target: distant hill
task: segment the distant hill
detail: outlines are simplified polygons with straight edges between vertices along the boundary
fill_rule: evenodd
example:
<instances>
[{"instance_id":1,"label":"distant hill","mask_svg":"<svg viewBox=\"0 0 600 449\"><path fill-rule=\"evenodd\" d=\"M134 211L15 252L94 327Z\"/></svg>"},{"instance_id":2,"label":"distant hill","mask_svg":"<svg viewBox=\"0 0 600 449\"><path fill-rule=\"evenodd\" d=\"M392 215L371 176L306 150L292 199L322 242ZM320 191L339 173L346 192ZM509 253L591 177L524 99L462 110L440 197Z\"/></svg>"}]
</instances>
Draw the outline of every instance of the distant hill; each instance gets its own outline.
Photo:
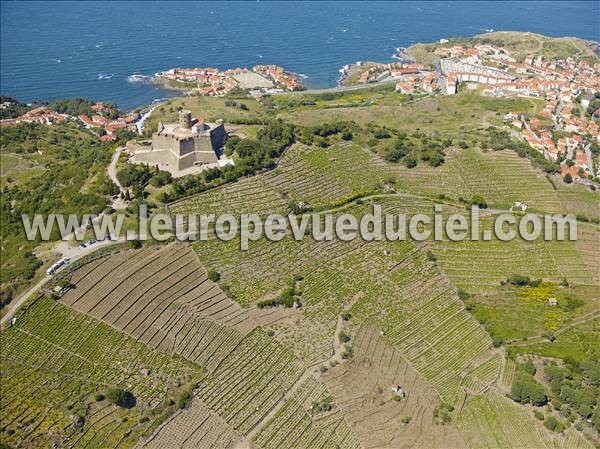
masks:
<instances>
[{"instance_id":1,"label":"distant hill","mask_svg":"<svg viewBox=\"0 0 600 449\"><path fill-rule=\"evenodd\" d=\"M521 61L530 53L550 59L564 59L571 57L582 60L586 60L591 63L600 62L598 54L598 42L588 41L573 37L565 37L555 38L528 32L497 31L478 35L471 38L456 37L448 39L446 43L415 44L407 49L407 54L417 62L426 65L433 65L439 58L434 52L437 48L463 44L488 44L502 46L510 50L514 57Z\"/></svg>"}]
</instances>

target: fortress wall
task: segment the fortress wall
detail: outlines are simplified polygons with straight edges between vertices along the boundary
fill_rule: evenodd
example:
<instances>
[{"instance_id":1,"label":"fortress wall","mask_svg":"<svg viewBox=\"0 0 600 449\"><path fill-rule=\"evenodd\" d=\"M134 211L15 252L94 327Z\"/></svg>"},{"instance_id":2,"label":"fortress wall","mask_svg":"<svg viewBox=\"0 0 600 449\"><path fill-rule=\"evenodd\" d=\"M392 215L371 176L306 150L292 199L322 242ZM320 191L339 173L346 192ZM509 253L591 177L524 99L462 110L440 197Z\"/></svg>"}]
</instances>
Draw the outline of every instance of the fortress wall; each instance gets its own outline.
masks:
<instances>
[{"instance_id":1,"label":"fortress wall","mask_svg":"<svg viewBox=\"0 0 600 449\"><path fill-rule=\"evenodd\" d=\"M204 164L217 163L218 161L217 157L215 153L212 149L212 148L208 151L197 151L194 153L197 162L201 162Z\"/></svg>"},{"instance_id":2,"label":"fortress wall","mask_svg":"<svg viewBox=\"0 0 600 449\"><path fill-rule=\"evenodd\" d=\"M186 155L181 157L177 159L177 164L174 166L178 168L178 170L183 170L194 166L197 160L195 152L191 152Z\"/></svg>"},{"instance_id":3,"label":"fortress wall","mask_svg":"<svg viewBox=\"0 0 600 449\"><path fill-rule=\"evenodd\" d=\"M135 153L135 158L136 162L142 163L146 163L151 166L158 164L167 164L171 167L177 167L178 163L177 159L173 153L169 150L154 150L150 151L139 152Z\"/></svg>"},{"instance_id":4,"label":"fortress wall","mask_svg":"<svg viewBox=\"0 0 600 449\"><path fill-rule=\"evenodd\" d=\"M154 133L152 137L152 147L154 151L158 150L167 149L171 149L176 152L178 146L177 141L175 138L169 135Z\"/></svg>"},{"instance_id":5,"label":"fortress wall","mask_svg":"<svg viewBox=\"0 0 600 449\"><path fill-rule=\"evenodd\" d=\"M195 142L196 138L188 137L190 138L182 139L179 142L179 150L178 152L181 158L182 157L193 152L195 149Z\"/></svg>"},{"instance_id":6,"label":"fortress wall","mask_svg":"<svg viewBox=\"0 0 600 449\"><path fill-rule=\"evenodd\" d=\"M222 124L211 130L210 135L212 147L215 151L223 147L225 144L227 136L224 125Z\"/></svg>"}]
</instances>

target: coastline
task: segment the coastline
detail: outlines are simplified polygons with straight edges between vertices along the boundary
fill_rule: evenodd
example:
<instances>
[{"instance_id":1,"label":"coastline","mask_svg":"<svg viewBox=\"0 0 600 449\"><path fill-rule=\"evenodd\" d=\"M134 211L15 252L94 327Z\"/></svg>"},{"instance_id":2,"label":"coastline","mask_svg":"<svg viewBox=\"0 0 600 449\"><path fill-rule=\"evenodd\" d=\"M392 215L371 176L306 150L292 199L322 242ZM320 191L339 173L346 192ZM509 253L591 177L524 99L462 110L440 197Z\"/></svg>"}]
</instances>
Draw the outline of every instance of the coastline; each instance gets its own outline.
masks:
<instances>
[{"instance_id":1,"label":"coastline","mask_svg":"<svg viewBox=\"0 0 600 449\"><path fill-rule=\"evenodd\" d=\"M407 47L397 47L388 61L360 60L346 64L337 70L339 75L333 84L322 87L312 87L304 85L302 90L317 91L326 91L339 88L345 88L359 84L353 78L360 72L371 66L389 63L394 60L404 64L417 63L422 62L416 52L422 48L434 48L447 43L461 43L479 40L498 39L505 36L517 39L527 37L559 42L573 42L583 44L590 53L600 57L600 41L569 36L552 37L530 32L506 31L494 31L468 36L457 36L439 39L438 41L425 43L421 42L414 43ZM151 85L158 90L171 95L167 97L159 95L150 101L146 101L135 106L124 109L128 111L143 110L174 96L183 96L192 94L195 88L191 85L178 85L176 81L157 76L160 72L150 75L144 75L137 72L127 77L127 82ZM286 70L285 73L303 80L309 77L304 74ZM369 82L369 85L376 85L380 82Z\"/></svg>"}]
</instances>

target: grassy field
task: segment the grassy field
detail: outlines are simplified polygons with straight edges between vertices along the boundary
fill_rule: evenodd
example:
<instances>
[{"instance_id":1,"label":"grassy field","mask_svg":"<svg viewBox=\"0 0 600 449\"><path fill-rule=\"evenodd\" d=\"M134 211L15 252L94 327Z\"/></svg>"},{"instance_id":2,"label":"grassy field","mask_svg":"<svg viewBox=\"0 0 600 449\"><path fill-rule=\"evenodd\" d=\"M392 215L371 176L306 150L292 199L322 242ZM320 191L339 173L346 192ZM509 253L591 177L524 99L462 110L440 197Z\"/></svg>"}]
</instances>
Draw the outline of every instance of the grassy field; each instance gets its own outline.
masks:
<instances>
[{"instance_id":1,"label":"grassy field","mask_svg":"<svg viewBox=\"0 0 600 449\"><path fill-rule=\"evenodd\" d=\"M589 321L569 327L565 327L563 332L557 333L556 338L553 342L545 339L536 343L525 342L522 344L509 346L510 351L514 354L537 354L546 357L559 358L561 359L570 358L578 362L587 359L597 360L600 355L597 342L600 337L600 318L592 316Z\"/></svg>"},{"instance_id":2,"label":"grassy field","mask_svg":"<svg viewBox=\"0 0 600 449\"><path fill-rule=\"evenodd\" d=\"M1 169L0 178L0 185L5 186L10 182L23 183L29 178L36 175L40 175L43 170L43 168L37 166L35 162L28 159L21 155L13 153L0 153L0 160Z\"/></svg>"},{"instance_id":3,"label":"grassy field","mask_svg":"<svg viewBox=\"0 0 600 449\"><path fill-rule=\"evenodd\" d=\"M193 117L201 117L208 121L214 121L221 119L227 123L244 123L247 121L258 120L265 115L264 109L261 104L252 98L244 98L236 101L244 104L248 110L226 105L227 98L194 95L186 97L176 97L171 99L157 107L146 123L146 134L149 136L155 131L159 122L168 123L173 123L178 121L178 112L183 109L190 110Z\"/></svg>"},{"instance_id":4,"label":"grassy field","mask_svg":"<svg viewBox=\"0 0 600 449\"><path fill-rule=\"evenodd\" d=\"M558 332L594 312L600 306L598 298L594 294L596 286L581 286L561 287L557 284L547 283L539 287L532 287L518 288L512 286L498 287L497 292L485 295L475 295L467 301L473 304L473 313L492 335L496 336L505 341L527 341L527 339L543 337L545 334ZM581 302L576 309L572 310L567 306L573 298ZM548 307L548 298L556 298L559 303L559 307Z\"/></svg>"},{"instance_id":5,"label":"grassy field","mask_svg":"<svg viewBox=\"0 0 600 449\"><path fill-rule=\"evenodd\" d=\"M426 132L434 132L462 137L465 132L494 124L500 124L505 113L512 111L532 114L540 110L543 105L543 100L524 98L509 99L509 98L498 99L481 96L476 92L463 92L457 95L428 97L407 101L405 96L392 93L379 105L375 99L372 105L349 107L306 107L291 111L283 111L278 115L294 124L311 125L339 120L353 120L359 124L375 123L411 132L417 129ZM360 95L357 93L349 93L346 95Z\"/></svg>"},{"instance_id":6,"label":"grassy field","mask_svg":"<svg viewBox=\"0 0 600 449\"><path fill-rule=\"evenodd\" d=\"M564 207L569 213L595 220L600 220L600 191L591 191L588 187L578 184L565 184L560 178L552 178L552 183L560 200Z\"/></svg>"},{"instance_id":7,"label":"grassy field","mask_svg":"<svg viewBox=\"0 0 600 449\"><path fill-rule=\"evenodd\" d=\"M281 94L268 97L264 101L264 105L276 112L305 111L319 109L342 109L360 107L368 107L391 106L410 100L419 96L411 96L395 92L395 85L390 83L381 85L365 85L362 89L336 92L314 93L306 93L298 92L290 94Z\"/></svg>"}]
</instances>

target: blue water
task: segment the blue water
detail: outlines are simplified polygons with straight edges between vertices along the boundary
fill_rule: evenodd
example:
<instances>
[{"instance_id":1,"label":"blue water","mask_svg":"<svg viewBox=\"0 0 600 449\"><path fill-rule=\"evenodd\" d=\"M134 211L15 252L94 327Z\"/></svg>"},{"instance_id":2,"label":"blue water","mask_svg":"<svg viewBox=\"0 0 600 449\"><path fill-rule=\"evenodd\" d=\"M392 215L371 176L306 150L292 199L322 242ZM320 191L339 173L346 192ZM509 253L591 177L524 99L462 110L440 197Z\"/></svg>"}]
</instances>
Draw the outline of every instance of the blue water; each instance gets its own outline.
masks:
<instances>
[{"instance_id":1,"label":"blue water","mask_svg":"<svg viewBox=\"0 0 600 449\"><path fill-rule=\"evenodd\" d=\"M273 63L307 76L305 83L312 87L334 86L343 65L359 60L389 61L396 48L418 42L428 42L451 36L471 36L489 29L531 31L553 36L575 36L599 41L600 2L531 2L248 2L244 3L134 2L1 2L1 93L16 95L23 101L42 100L79 96L104 101L111 101L128 110L167 94L151 85L129 82L128 77L133 74L151 75L157 71L176 66L211 66L221 68Z\"/></svg>"}]
</instances>

